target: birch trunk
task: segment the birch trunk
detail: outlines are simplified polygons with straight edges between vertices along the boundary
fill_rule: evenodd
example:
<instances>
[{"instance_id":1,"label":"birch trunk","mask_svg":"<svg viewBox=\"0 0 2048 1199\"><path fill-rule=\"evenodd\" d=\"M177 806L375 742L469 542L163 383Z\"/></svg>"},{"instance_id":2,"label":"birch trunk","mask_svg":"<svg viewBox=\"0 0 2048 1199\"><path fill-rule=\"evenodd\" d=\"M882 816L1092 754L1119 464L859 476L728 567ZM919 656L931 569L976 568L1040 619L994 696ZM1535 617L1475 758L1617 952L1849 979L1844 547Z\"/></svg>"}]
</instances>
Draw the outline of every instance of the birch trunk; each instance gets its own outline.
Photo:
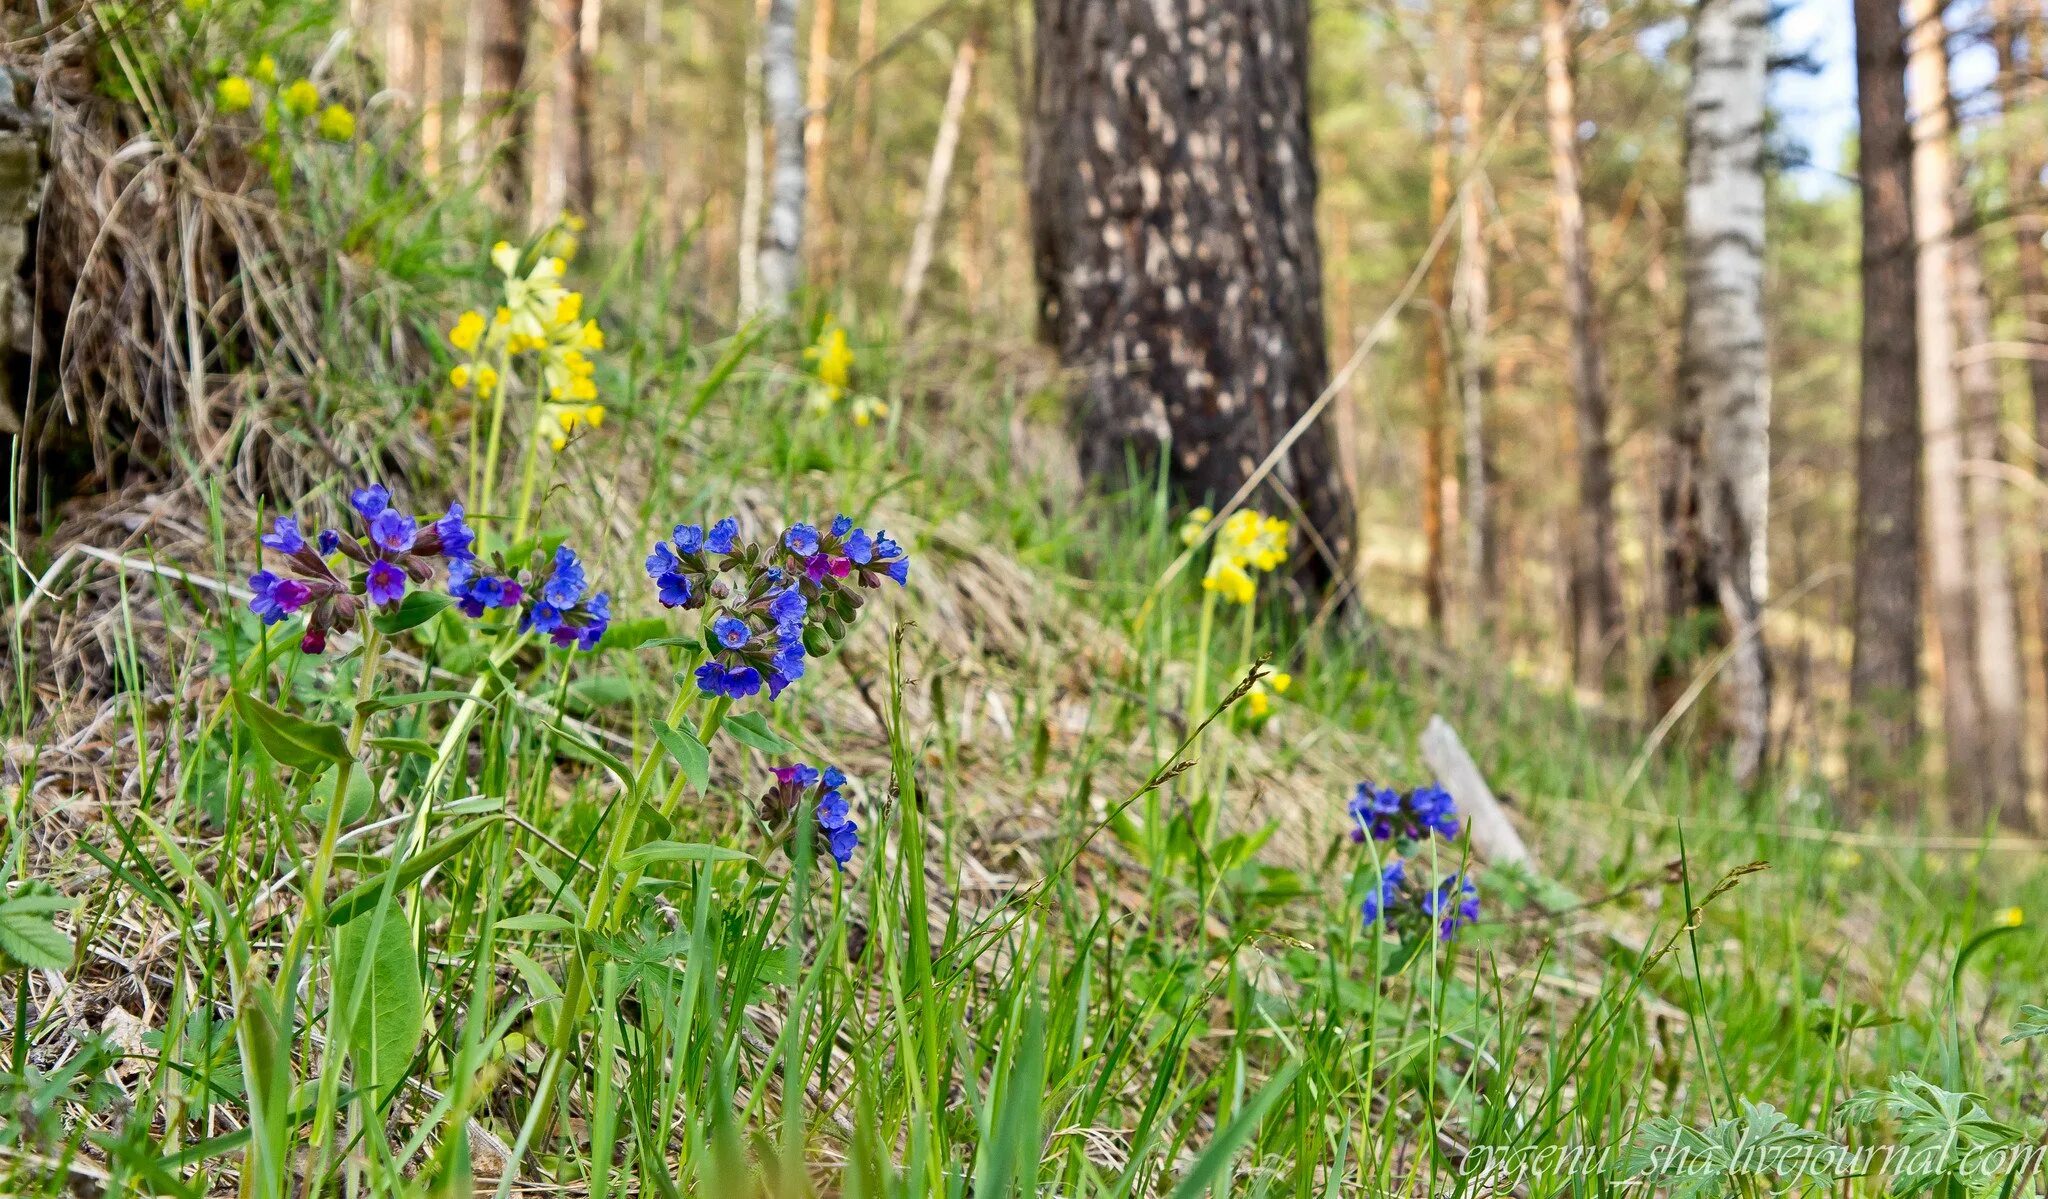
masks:
<instances>
[{"instance_id":1,"label":"birch trunk","mask_svg":"<svg viewBox=\"0 0 2048 1199\"><path fill-rule=\"evenodd\" d=\"M1733 648L1726 675L1730 697L1730 774L1747 786L1761 771L1769 745L1771 674L1760 625L1768 589L1767 525L1770 482L1770 385L1764 313L1765 190L1764 151L1768 0L1701 0L1695 15L1692 77L1687 106L1686 295L1680 362L1681 402L1697 414L1700 442L1697 506L1707 566L1722 616L1723 633Z\"/></svg>"},{"instance_id":2,"label":"birch trunk","mask_svg":"<svg viewBox=\"0 0 2048 1199\"><path fill-rule=\"evenodd\" d=\"M1983 708L1982 738L1986 802L2008 825L2027 826L2025 747L2026 725L2025 685L2021 665L2017 604L2010 562L2005 508L2006 484L1995 472L2001 461L2002 395L1996 360L1988 355L1993 339L1992 312L1976 236L1965 233L1954 240L1955 305L1962 342L1960 377L1964 401L1962 450L1966 459L1965 489L1970 527L1971 580L1974 599L1975 673ZM1969 215L1968 194L1959 190L1956 212Z\"/></svg>"},{"instance_id":3,"label":"birch trunk","mask_svg":"<svg viewBox=\"0 0 2048 1199\"><path fill-rule=\"evenodd\" d=\"M1462 48L1463 66L1461 113L1465 143L1465 177L1461 194L1458 269L1454 306L1458 316L1463 439L1466 570L1473 624L1482 637L1490 636L1495 616L1496 561L1488 478L1489 462L1485 411L1493 370L1488 338L1490 319L1490 266L1485 224L1486 183L1480 165L1484 144L1485 88L1481 42L1485 26L1482 8L1476 0L1468 5Z\"/></svg>"},{"instance_id":4,"label":"birch trunk","mask_svg":"<svg viewBox=\"0 0 2048 1199\"><path fill-rule=\"evenodd\" d=\"M762 309L774 316L788 313L801 269L807 179L805 165L804 132L805 115L796 47L797 0L768 0L762 28L762 69L764 102L776 138L768 191L766 234L761 247L759 263Z\"/></svg>"},{"instance_id":5,"label":"birch trunk","mask_svg":"<svg viewBox=\"0 0 2048 1199\"><path fill-rule=\"evenodd\" d=\"M1430 265L1426 290L1427 307L1422 335L1424 357L1423 416L1422 524L1426 551L1424 581L1427 616L1432 629L1442 633L1448 601L1446 555L1445 464L1448 417L1450 313L1455 262L1449 253L1439 253ZM1438 6L1435 27L1437 45L1428 192L1428 227L1433 233L1450 215L1453 187L1451 176L1454 116L1459 99L1452 75L1451 42L1454 28L1448 6Z\"/></svg>"},{"instance_id":6,"label":"birch trunk","mask_svg":"<svg viewBox=\"0 0 2048 1199\"><path fill-rule=\"evenodd\" d=\"M764 74L761 35L766 26L770 0L756 0L755 41L745 64L743 79L742 118L744 129L744 167L737 250L739 313L742 320L761 309L760 255L762 214L766 189L766 152L761 107Z\"/></svg>"},{"instance_id":7,"label":"birch trunk","mask_svg":"<svg viewBox=\"0 0 2048 1199\"><path fill-rule=\"evenodd\" d=\"M1548 142L1553 177L1563 294L1570 335L1570 359L1577 445L1579 508L1573 523L1571 577L1574 667L1581 685L1604 688L1612 679L1611 665L1625 633L1615 551L1612 461L1608 439L1608 401L1579 174L1577 118L1569 28L1571 0L1543 0L1541 38L1544 65Z\"/></svg>"},{"instance_id":8,"label":"birch trunk","mask_svg":"<svg viewBox=\"0 0 2048 1199\"><path fill-rule=\"evenodd\" d=\"M966 110L979 49L981 33L977 28L964 35L957 46L936 139L925 182L921 211L914 233L905 272L897 320L899 335L908 334L918 314L924 281L932 259L938 225L943 214L948 182L957 152L963 116Z\"/></svg>"},{"instance_id":9,"label":"birch trunk","mask_svg":"<svg viewBox=\"0 0 2048 1199\"><path fill-rule=\"evenodd\" d=\"M1854 0L1858 84L1862 295L1854 580L1854 644L1851 670L1852 786L1863 802L1880 796L1901 814L1911 793L1907 759L1919 740L1916 703L1920 680L1920 584L1918 558L1922 458L1919 416L1911 135L1905 100L1906 49L1897 0Z\"/></svg>"},{"instance_id":10,"label":"birch trunk","mask_svg":"<svg viewBox=\"0 0 2048 1199\"><path fill-rule=\"evenodd\" d=\"M1916 303L1930 597L1940 646L1943 731L1950 791L1965 813L1980 814L1990 800L1981 725L1984 711L1977 684L1968 524L1962 477L1961 409L1957 384L1953 199L1957 180L1941 0L1909 0L1909 73L1914 110L1912 169L1917 292Z\"/></svg>"},{"instance_id":11,"label":"birch trunk","mask_svg":"<svg viewBox=\"0 0 2048 1199\"><path fill-rule=\"evenodd\" d=\"M1137 0L1037 0L1031 201L1041 329L1077 380L1071 406L1087 474L1122 487L1131 459L1148 473L1163 462L1173 486L1194 501L1229 501L1317 399L1328 381L1307 83L1309 22L1308 0L1212 0L1199 8ZM1294 560L1312 585L1348 571L1353 541L1352 506L1338 469L1330 424L1305 426L1254 501L1272 512L1301 511L1309 544Z\"/></svg>"}]
</instances>

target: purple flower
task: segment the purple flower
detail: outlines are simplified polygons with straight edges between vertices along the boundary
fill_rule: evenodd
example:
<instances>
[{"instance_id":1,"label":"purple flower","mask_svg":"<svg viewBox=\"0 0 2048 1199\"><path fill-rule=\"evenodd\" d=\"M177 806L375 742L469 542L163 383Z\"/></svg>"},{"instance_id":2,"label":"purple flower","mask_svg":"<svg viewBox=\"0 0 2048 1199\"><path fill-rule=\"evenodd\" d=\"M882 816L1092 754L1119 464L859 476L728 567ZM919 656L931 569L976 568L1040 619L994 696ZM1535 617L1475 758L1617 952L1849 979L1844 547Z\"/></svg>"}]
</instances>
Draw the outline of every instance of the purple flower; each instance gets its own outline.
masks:
<instances>
[{"instance_id":1,"label":"purple flower","mask_svg":"<svg viewBox=\"0 0 2048 1199\"><path fill-rule=\"evenodd\" d=\"M302 653L310 655L318 655L324 653L327 643L327 631L316 626L309 626L301 640L300 649Z\"/></svg>"},{"instance_id":2,"label":"purple flower","mask_svg":"<svg viewBox=\"0 0 2048 1199\"><path fill-rule=\"evenodd\" d=\"M1435 888L1423 896L1420 907L1422 913L1436 921L1439 937L1447 941L1462 927L1476 923L1480 913L1480 905L1476 885L1465 874L1454 874L1447 877Z\"/></svg>"},{"instance_id":3,"label":"purple flower","mask_svg":"<svg viewBox=\"0 0 2048 1199\"><path fill-rule=\"evenodd\" d=\"M1401 859L1396 859L1384 868L1378 886L1366 896L1361 906L1364 923L1368 926L1375 924L1387 913L1388 908L1399 901L1405 882L1405 865Z\"/></svg>"},{"instance_id":4,"label":"purple flower","mask_svg":"<svg viewBox=\"0 0 2048 1199\"><path fill-rule=\"evenodd\" d=\"M786 547L793 553L801 557L807 557L817 554L820 544L818 531L811 525L799 523L790 527L784 534L783 541Z\"/></svg>"},{"instance_id":5,"label":"purple flower","mask_svg":"<svg viewBox=\"0 0 2048 1199\"><path fill-rule=\"evenodd\" d=\"M369 520L369 535L373 544L386 554L395 555L404 554L413 549L418 535L417 522L413 517L394 508L386 507Z\"/></svg>"},{"instance_id":6,"label":"purple flower","mask_svg":"<svg viewBox=\"0 0 2048 1199\"><path fill-rule=\"evenodd\" d=\"M818 770L805 762L773 767L770 772L784 785L792 785L802 789L807 789L818 782L821 776Z\"/></svg>"},{"instance_id":7,"label":"purple flower","mask_svg":"<svg viewBox=\"0 0 2048 1199\"><path fill-rule=\"evenodd\" d=\"M353 490L350 495L350 504L365 521L372 520L390 506L390 492L381 484L374 483L364 487Z\"/></svg>"},{"instance_id":8,"label":"purple flower","mask_svg":"<svg viewBox=\"0 0 2048 1199\"><path fill-rule=\"evenodd\" d=\"M261 543L264 547L286 555L296 554L304 550L306 543L295 519L290 517L277 517L274 523L274 532L261 538Z\"/></svg>"},{"instance_id":9,"label":"purple flower","mask_svg":"<svg viewBox=\"0 0 2048 1199\"><path fill-rule=\"evenodd\" d=\"M301 608L312 598L312 591L302 580L283 578L268 570L262 570L249 577L249 585L254 593L248 604L250 611L259 616L265 625L275 624Z\"/></svg>"},{"instance_id":10,"label":"purple flower","mask_svg":"<svg viewBox=\"0 0 2048 1199\"><path fill-rule=\"evenodd\" d=\"M386 606L397 603L405 595L408 580L405 572L388 560L380 559L370 565L366 578L366 593L372 602Z\"/></svg>"}]
</instances>

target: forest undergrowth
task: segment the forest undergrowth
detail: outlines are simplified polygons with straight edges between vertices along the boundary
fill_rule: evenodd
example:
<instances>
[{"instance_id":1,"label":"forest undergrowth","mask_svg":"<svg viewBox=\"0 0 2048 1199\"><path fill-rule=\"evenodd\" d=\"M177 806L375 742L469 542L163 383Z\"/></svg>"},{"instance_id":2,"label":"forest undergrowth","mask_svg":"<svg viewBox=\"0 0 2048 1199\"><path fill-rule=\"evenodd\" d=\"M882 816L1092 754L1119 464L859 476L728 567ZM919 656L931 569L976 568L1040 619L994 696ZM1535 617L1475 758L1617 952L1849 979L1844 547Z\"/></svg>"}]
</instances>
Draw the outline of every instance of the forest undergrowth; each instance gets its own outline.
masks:
<instances>
[{"instance_id":1,"label":"forest undergrowth","mask_svg":"<svg viewBox=\"0 0 2048 1199\"><path fill-rule=\"evenodd\" d=\"M406 132L376 122L347 56L277 10L239 26L187 7L163 16L186 40L115 32L95 53L129 98L78 102L80 128L139 118L175 131L152 213L122 213L82 186L52 214L154 233L88 241L74 287L105 289L192 359L136 354L88 302L52 318L44 413L85 387L97 414L85 443L10 441L0 1052L0 1188L11 1194L1107 1195L1588 1193L1634 1182L1691 1194L1794 1185L1835 1194L2025 1194L2040 1186L2048 960L2028 915L2048 908L2036 842L1833 823L1822 780L1780 776L1745 794L1679 731L1668 741L1525 680L1478 644L1444 652L1370 614L1304 602L1286 576L1301 546L1281 513L1184 511L1159 487L1091 495L1063 470L1056 380L1005 347L900 346L821 296L790 317L723 324L692 303L691 259L564 220L522 236L456 186L409 169ZM1433 715L1457 727L1534 858L1511 866L1472 853L1469 812L1427 772L1416 739ZM55 156L81 179L158 168ZM120 253L160 264L163 284L107 264Z\"/></svg>"}]
</instances>

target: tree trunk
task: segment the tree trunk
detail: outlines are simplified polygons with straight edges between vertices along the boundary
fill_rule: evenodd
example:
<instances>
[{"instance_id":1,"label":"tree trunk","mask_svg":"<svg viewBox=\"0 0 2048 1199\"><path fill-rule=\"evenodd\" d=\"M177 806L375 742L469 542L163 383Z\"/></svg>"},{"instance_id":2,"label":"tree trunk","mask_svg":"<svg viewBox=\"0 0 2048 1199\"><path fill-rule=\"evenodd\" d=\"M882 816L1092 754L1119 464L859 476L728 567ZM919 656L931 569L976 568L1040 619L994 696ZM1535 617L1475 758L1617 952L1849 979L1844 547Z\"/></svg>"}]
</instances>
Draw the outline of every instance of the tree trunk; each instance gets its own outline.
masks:
<instances>
[{"instance_id":1,"label":"tree trunk","mask_svg":"<svg viewBox=\"0 0 2048 1199\"><path fill-rule=\"evenodd\" d=\"M827 136L826 106L830 97L831 49L836 0L812 0L813 6L807 53L804 132L807 207L806 228L814 247L812 257L822 278L830 215L825 186L827 161L825 149Z\"/></svg>"},{"instance_id":2,"label":"tree trunk","mask_svg":"<svg viewBox=\"0 0 2048 1199\"><path fill-rule=\"evenodd\" d=\"M772 168L769 179L766 233L759 256L762 309L776 315L788 313L801 270L806 192L804 137L804 112L796 47L797 0L767 0L765 18L762 24L762 71L764 100L775 138Z\"/></svg>"},{"instance_id":3,"label":"tree trunk","mask_svg":"<svg viewBox=\"0 0 2048 1199\"><path fill-rule=\"evenodd\" d=\"M1484 637L1491 636L1496 608L1497 560L1489 491L1489 458L1485 419L1486 399L1493 385L1493 366L1488 340L1490 317L1490 265L1485 223L1486 184L1480 166L1484 144L1485 86L1481 41L1486 27L1480 0L1474 0L1466 6L1466 25L1462 42L1463 72L1461 111L1465 142L1465 179L1460 199L1460 234L1455 306L1458 318L1463 442L1466 570L1473 626Z\"/></svg>"},{"instance_id":4,"label":"tree trunk","mask_svg":"<svg viewBox=\"0 0 2048 1199\"><path fill-rule=\"evenodd\" d=\"M1569 35L1570 0L1543 0L1541 38L1546 80L1545 92L1549 149L1554 183L1563 297L1570 330L1571 380L1575 404L1580 504L1573 527L1571 574L1574 667L1581 685L1604 687L1611 679L1611 667L1624 634L1614 534L1613 471L1608 436L1608 406L1598 318L1579 177L1577 117Z\"/></svg>"},{"instance_id":5,"label":"tree trunk","mask_svg":"<svg viewBox=\"0 0 2048 1199\"><path fill-rule=\"evenodd\" d=\"M662 63L665 44L664 17L664 0L643 0L641 16L641 71L630 109L629 160L638 188L639 200L653 212L659 199L658 180L662 177L661 122L657 116L662 102ZM658 256L660 250L658 237L652 247Z\"/></svg>"},{"instance_id":6,"label":"tree trunk","mask_svg":"<svg viewBox=\"0 0 2048 1199\"><path fill-rule=\"evenodd\" d=\"M420 90L419 24L412 0L387 0L385 14L385 84L409 109L418 103Z\"/></svg>"},{"instance_id":7,"label":"tree trunk","mask_svg":"<svg viewBox=\"0 0 2048 1199\"><path fill-rule=\"evenodd\" d=\"M439 175L444 150L445 90L445 8L437 1L428 6L421 42L420 125L422 168L430 178Z\"/></svg>"},{"instance_id":8,"label":"tree trunk","mask_svg":"<svg viewBox=\"0 0 2048 1199\"><path fill-rule=\"evenodd\" d=\"M586 7L601 0L547 0L551 39L552 84L549 103L547 165L532 214L536 225L544 224L569 211L586 217L592 214L595 196L591 149L590 60L585 44L586 39Z\"/></svg>"},{"instance_id":9,"label":"tree trunk","mask_svg":"<svg viewBox=\"0 0 2048 1199\"><path fill-rule=\"evenodd\" d=\"M1439 252L1430 265L1426 286L1427 312L1421 338L1424 352L1423 415L1422 521L1426 552L1424 582L1427 615L1431 628L1442 633L1448 604L1445 552L1445 464L1448 417L1450 313L1455 263L1450 253ZM1453 127L1459 97L1453 81L1451 43L1455 27L1449 6L1438 6L1435 23L1436 51L1428 193L1428 229L1431 234L1449 217L1453 188L1451 176Z\"/></svg>"},{"instance_id":10,"label":"tree trunk","mask_svg":"<svg viewBox=\"0 0 2048 1199\"><path fill-rule=\"evenodd\" d=\"M1968 523L1962 476L1962 416L1957 383L1953 201L1957 180L1941 0L1909 0L1909 66L1914 104L1912 171L1917 294L1916 301L1930 595L1940 647L1943 732L1950 792L1966 813L1981 814L1990 800L1981 725L1984 711L1977 683Z\"/></svg>"},{"instance_id":11,"label":"tree trunk","mask_svg":"<svg viewBox=\"0 0 2048 1199\"><path fill-rule=\"evenodd\" d=\"M526 150L527 103L522 91L533 0L481 0L476 13L480 38L477 57L476 89L472 95L466 81L465 92L473 134L464 139L478 161L490 163L491 179L487 191L504 211L516 211L526 197Z\"/></svg>"},{"instance_id":12,"label":"tree trunk","mask_svg":"<svg viewBox=\"0 0 2048 1199\"><path fill-rule=\"evenodd\" d=\"M947 187L958 147L961 124L966 109L982 33L977 26L964 35L958 44L926 180L920 216L914 230L897 316L898 334L907 334L917 318L925 278L932 258L937 228L943 213Z\"/></svg>"},{"instance_id":13,"label":"tree trunk","mask_svg":"<svg viewBox=\"0 0 2048 1199\"><path fill-rule=\"evenodd\" d=\"M1854 0L1858 87L1862 243L1861 258L1860 408L1858 422L1856 529L1854 556L1854 643L1851 668L1852 786L1865 801L1880 794L1902 815L1912 792L1906 758L1919 741L1916 701L1920 678L1920 593L1918 555L1921 469L1911 155L1912 138L1905 102L1906 43L1896 0Z\"/></svg>"},{"instance_id":14,"label":"tree trunk","mask_svg":"<svg viewBox=\"0 0 2048 1199\"><path fill-rule=\"evenodd\" d=\"M853 105L855 118L852 158L863 170L867 166L874 129L873 72L872 61L878 51L878 0L860 0L856 21L856 45Z\"/></svg>"},{"instance_id":15,"label":"tree trunk","mask_svg":"<svg viewBox=\"0 0 2048 1199\"><path fill-rule=\"evenodd\" d=\"M1034 252L1043 332L1078 379L1072 410L1088 474L1121 486L1130 459L1149 472L1163 459L1172 482L1195 501L1227 502L1316 400L1328 380L1315 212L1316 181L1307 98L1309 15L1307 0L1213 0L1200 9L1130 0L1037 0L1033 152L1030 167ZM1329 425L1307 427L1266 480L1262 506L1305 516L1310 549L1295 559L1313 584L1347 571L1353 540L1351 498L1338 470Z\"/></svg>"},{"instance_id":16,"label":"tree trunk","mask_svg":"<svg viewBox=\"0 0 2048 1199\"><path fill-rule=\"evenodd\" d=\"M1771 676L1761 625L1769 581L1766 533L1770 484L1770 380L1764 317L1765 186L1764 147L1768 0L1701 0L1694 18L1694 55L1687 109L1686 292L1679 375L1681 400L1700 432L1697 506L1706 566L1732 652L1727 669L1731 724L1730 775L1746 786L1763 767L1769 741Z\"/></svg>"},{"instance_id":17,"label":"tree trunk","mask_svg":"<svg viewBox=\"0 0 2048 1199\"><path fill-rule=\"evenodd\" d=\"M2026 806L2026 709L2019 640L2018 613L2009 555L2006 513L2006 483L1994 472L2001 461L2002 390L1996 361L1988 355L1993 341L1992 312L1975 233L1959 235L1954 241L1955 305L1962 342L1960 377L1964 402L1962 450L1967 461L1965 488L1969 518L1975 649L1974 669L1983 712L1981 735L1987 804L2008 824L2024 828L2029 822ZM1956 208L1964 227L1974 225L1967 192L1959 190Z\"/></svg>"}]
</instances>

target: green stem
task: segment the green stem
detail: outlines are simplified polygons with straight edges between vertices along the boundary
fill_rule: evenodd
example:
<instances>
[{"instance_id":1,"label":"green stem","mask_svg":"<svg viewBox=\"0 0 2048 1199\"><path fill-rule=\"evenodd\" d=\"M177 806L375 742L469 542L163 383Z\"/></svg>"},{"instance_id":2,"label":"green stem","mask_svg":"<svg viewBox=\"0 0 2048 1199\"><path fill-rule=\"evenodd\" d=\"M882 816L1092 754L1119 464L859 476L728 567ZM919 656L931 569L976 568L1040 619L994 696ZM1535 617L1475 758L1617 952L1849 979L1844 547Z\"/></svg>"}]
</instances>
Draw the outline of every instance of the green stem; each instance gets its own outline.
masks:
<instances>
[{"instance_id":1,"label":"green stem","mask_svg":"<svg viewBox=\"0 0 2048 1199\"><path fill-rule=\"evenodd\" d=\"M501 352L499 360L499 374L494 387L492 415L483 468L480 500L471 507L482 516L493 516L491 509L495 496L495 485L505 417L506 397L511 383L509 356Z\"/></svg>"},{"instance_id":2,"label":"green stem","mask_svg":"<svg viewBox=\"0 0 2048 1199\"><path fill-rule=\"evenodd\" d=\"M536 482L540 438L536 429L530 432L522 465L520 490L513 541L514 545L523 541L528 531Z\"/></svg>"}]
</instances>

